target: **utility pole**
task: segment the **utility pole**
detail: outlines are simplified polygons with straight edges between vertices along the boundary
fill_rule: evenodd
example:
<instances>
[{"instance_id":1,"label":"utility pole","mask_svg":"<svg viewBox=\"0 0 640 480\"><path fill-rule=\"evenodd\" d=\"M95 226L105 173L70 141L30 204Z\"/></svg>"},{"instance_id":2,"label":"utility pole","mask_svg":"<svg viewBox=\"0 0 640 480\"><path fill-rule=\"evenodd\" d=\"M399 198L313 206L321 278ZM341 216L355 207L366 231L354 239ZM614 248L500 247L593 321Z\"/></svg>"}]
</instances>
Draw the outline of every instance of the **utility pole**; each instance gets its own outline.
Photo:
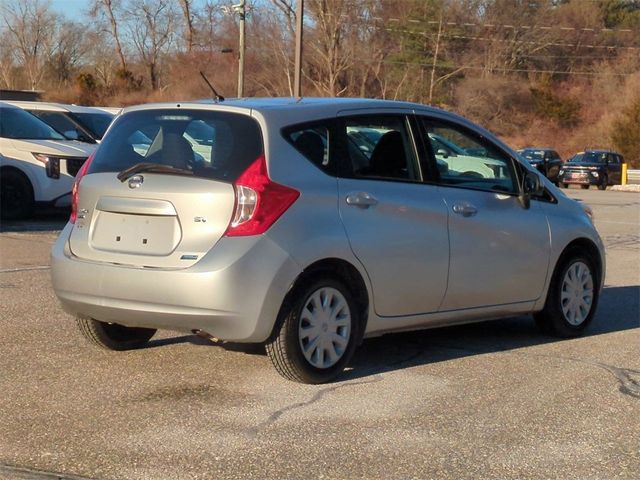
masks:
<instances>
[{"instance_id":1,"label":"utility pole","mask_svg":"<svg viewBox=\"0 0 640 480\"><path fill-rule=\"evenodd\" d=\"M240 0L239 4L233 6L234 11L238 13L239 17L239 61L238 74L237 97L240 98L244 96L244 74L245 52L245 32L246 0Z\"/></svg>"},{"instance_id":2,"label":"utility pole","mask_svg":"<svg viewBox=\"0 0 640 480\"><path fill-rule=\"evenodd\" d=\"M295 59L294 74L294 97L302 97L301 86L301 74L303 31L304 4L304 0L297 0L296 25Z\"/></svg>"}]
</instances>

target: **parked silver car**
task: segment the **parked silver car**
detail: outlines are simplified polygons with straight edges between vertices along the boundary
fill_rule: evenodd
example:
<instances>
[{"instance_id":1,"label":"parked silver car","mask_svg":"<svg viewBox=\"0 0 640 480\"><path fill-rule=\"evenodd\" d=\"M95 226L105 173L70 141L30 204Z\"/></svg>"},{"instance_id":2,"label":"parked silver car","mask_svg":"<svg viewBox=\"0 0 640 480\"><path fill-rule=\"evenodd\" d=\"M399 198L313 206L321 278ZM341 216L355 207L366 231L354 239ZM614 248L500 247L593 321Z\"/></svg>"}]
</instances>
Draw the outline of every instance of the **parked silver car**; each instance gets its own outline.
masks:
<instances>
[{"instance_id":1,"label":"parked silver car","mask_svg":"<svg viewBox=\"0 0 640 480\"><path fill-rule=\"evenodd\" d=\"M221 340L264 343L276 370L288 379L311 383L330 382L344 369L362 338L396 331L421 329L532 313L543 329L562 336L579 335L593 318L605 272L604 249L587 209L563 194L490 133L456 115L418 104L362 99L295 99L281 98L143 105L126 109L114 122L96 153L76 177L71 218L52 249L52 284L65 310L76 316L81 331L95 344L118 351L143 346L158 328L205 333ZM447 140L479 156L467 153L462 170L438 156L434 138Z\"/></svg>"}]
</instances>

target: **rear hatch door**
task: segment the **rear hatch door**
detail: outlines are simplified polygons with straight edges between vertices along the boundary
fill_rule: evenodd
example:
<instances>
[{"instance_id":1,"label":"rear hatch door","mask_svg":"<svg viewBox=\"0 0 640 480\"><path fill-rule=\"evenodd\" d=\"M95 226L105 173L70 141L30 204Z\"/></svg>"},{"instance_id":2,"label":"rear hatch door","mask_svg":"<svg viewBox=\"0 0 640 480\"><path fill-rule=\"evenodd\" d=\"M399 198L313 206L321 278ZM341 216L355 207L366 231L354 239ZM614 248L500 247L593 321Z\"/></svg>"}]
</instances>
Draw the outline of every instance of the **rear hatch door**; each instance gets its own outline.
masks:
<instances>
[{"instance_id":1,"label":"rear hatch door","mask_svg":"<svg viewBox=\"0 0 640 480\"><path fill-rule=\"evenodd\" d=\"M234 181L263 151L260 127L249 115L233 112L202 110L167 109L147 110L128 112L118 118L99 148L78 190L77 219L70 237L70 248L74 255L86 260L144 267L169 268L184 268L194 264L211 249L224 234L231 220L235 206ZM191 134L197 129L198 136Z\"/></svg>"}]
</instances>

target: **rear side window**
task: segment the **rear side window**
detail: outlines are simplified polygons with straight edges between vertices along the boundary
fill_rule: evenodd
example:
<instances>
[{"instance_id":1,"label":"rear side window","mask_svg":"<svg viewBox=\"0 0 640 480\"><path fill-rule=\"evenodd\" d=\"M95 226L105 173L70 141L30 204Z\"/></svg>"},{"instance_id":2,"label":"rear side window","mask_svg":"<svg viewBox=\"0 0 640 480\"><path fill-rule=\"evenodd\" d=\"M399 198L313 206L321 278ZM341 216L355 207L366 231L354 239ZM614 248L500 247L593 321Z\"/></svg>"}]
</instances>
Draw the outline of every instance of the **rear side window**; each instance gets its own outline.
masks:
<instances>
[{"instance_id":1,"label":"rear side window","mask_svg":"<svg viewBox=\"0 0 640 480\"><path fill-rule=\"evenodd\" d=\"M201 110L166 109L131 112L118 117L109 133L101 144L87 173L119 172L140 163L155 163L192 171L194 176L232 182L252 163L263 153L263 145L260 127L254 119L242 114Z\"/></svg>"},{"instance_id":2,"label":"rear side window","mask_svg":"<svg viewBox=\"0 0 640 480\"><path fill-rule=\"evenodd\" d=\"M101 139L114 117L114 115L104 112L106 113L71 113L70 115L75 118L77 122L81 124L93 134L96 138Z\"/></svg>"},{"instance_id":3,"label":"rear side window","mask_svg":"<svg viewBox=\"0 0 640 480\"><path fill-rule=\"evenodd\" d=\"M306 158L317 167L326 173L332 175L336 175L336 167L333 154L331 153L333 141L333 129L331 121L324 121L322 122L295 126L288 128L283 131L283 135L288 142Z\"/></svg>"},{"instance_id":4,"label":"rear side window","mask_svg":"<svg viewBox=\"0 0 640 480\"><path fill-rule=\"evenodd\" d=\"M348 117L344 118L344 133L346 138L345 175L352 178L360 178L384 180L419 181L420 177L417 165L417 161L406 117L402 115L373 115L367 116Z\"/></svg>"}]
</instances>

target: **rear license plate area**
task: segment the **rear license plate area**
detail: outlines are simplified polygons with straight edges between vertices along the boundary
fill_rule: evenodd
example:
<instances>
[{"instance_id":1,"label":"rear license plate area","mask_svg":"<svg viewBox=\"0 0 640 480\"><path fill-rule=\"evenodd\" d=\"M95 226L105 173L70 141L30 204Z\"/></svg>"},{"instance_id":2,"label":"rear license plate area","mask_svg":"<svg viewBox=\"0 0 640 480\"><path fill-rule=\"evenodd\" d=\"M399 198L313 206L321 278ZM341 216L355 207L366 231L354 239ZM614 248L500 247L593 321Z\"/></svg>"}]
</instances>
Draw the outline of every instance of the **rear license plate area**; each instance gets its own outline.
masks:
<instances>
[{"instance_id":1,"label":"rear license plate area","mask_svg":"<svg viewBox=\"0 0 640 480\"><path fill-rule=\"evenodd\" d=\"M103 251L128 254L158 256L165 256L174 251L180 240L180 227L176 216L134 215L99 211L91 232L91 244L92 248Z\"/></svg>"}]
</instances>

